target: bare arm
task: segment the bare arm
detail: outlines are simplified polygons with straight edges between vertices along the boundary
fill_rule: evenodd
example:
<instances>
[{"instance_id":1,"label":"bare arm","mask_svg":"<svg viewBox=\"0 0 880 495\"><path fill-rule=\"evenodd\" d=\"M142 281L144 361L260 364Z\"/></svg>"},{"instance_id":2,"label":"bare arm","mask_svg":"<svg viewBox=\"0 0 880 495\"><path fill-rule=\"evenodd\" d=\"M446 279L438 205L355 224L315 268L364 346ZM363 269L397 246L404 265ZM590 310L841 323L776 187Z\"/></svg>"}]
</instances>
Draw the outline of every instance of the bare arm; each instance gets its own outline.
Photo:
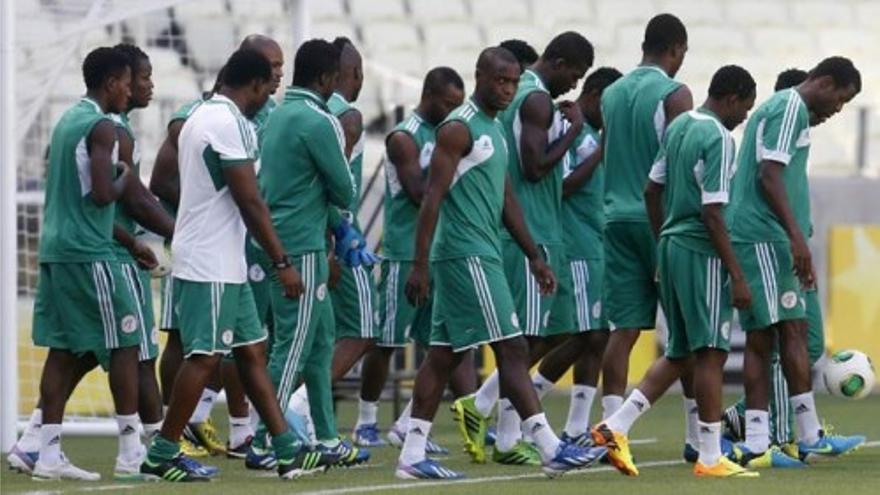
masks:
<instances>
[{"instance_id":1,"label":"bare arm","mask_svg":"<svg viewBox=\"0 0 880 495\"><path fill-rule=\"evenodd\" d=\"M505 192L502 219L505 226L524 253L529 261L530 270L537 279L541 293L546 294L552 293L556 288L556 278L542 257L538 247L535 243L525 223L520 206L514 194L508 177L505 182Z\"/></svg>"},{"instance_id":2,"label":"bare arm","mask_svg":"<svg viewBox=\"0 0 880 495\"><path fill-rule=\"evenodd\" d=\"M121 197L131 177L131 170L127 163L123 162L122 172L114 179L116 167L113 161L113 149L116 143L116 135L115 124L109 120L104 120L95 125L88 137L88 151L91 164L90 172L92 187L91 194L92 200L97 206L102 207L108 205Z\"/></svg>"},{"instance_id":3,"label":"bare arm","mask_svg":"<svg viewBox=\"0 0 880 495\"><path fill-rule=\"evenodd\" d=\"M176 208L179 202L180 189L178 163L178 139L184 120L175 120L169 124L167 136L158 150L149 186L150 191L162 200L172 205Z\"/></svg>"},{"instance_id":4,"label":"bare arm","mask_svg":"<svg viewBox=\"0 0 880 495\"><path fill-rule=\"evenodd\" d=\"M708 232L711 243L729 274L731 279L733 296L733 306L739 309L744 309L749 307L751 303L751 295L743 272L734 253L722 212L722 203L703 204L701 215L701 219Z\"/></svg>"},{"instance_id":5,"label":"bare arm","mask_svg":"<svg viewBox=\"0 0 880 495\"><path fill-rule=\"evenodd\" d=\"M389 161L395 169L398 180L403 190L411 201L417 205L421 204L426 188L426 184L422 177L422 172L419 160L419 151L414 140L406 132L393 132L388 138L386 148Z\"/></svg>"},{"instance_id":6,"label":"bare arm","mask_svg":"<svg viewBox=\"0 0 880 495\"><path fill-rule=\"evenodd\" d=\"M759 165L759 184L765 200L785 231L790 241L795 270L804 286L809 288L814 283L813 279L811 255L803 234L797 224L788 199L783 179L784 164L770 160L763 160Z\"/></svg>"},{"instance_id":7,"label":"bare arm","mask_svg":"<svg viewBox=\"0 0 880 495\"><path fill-rule=\"evenodd\" d=\"M662 200L665 185L649 179L644 192L645 205L650 224L655 238L659 238L660 233L664 218L664 209Z\"/></svg>"},{"instance_id":8,"label":"bare arm","mask_svg":"<svg viewBox=\"0 0 880 495\"><path fill-rule=\"evenodd\" d=\"M139 224L148 229L166 238L173 237L174 221L161 205L144 186L139 177L134 176L128 183L120 202L125 212ZM127 163L134 163L133 158L134 143L127 131L118 127L119 151L119 159Z\"/></svg>"},{"instance_id":9,"label":"bare arm","mask_svg":"<svg viewBox=\"0 0 880 495\"><path fill-rule=\"evenodd\" d=\"M559 162L568 151L583 127L583 118L576 106L570 102L565 102L560 108L572 124L564 135L552 143L548 143L548 130L551 126L554 112L550 96L545 93L535 92L527 97L519 110L522 124L520 143L521 166L526 179L533 182L537 182L551 171Z\"/></svg>"},{"instance_id":10,"label":"bare arm","mask_svg":"<svg viewBox=\"0 0 880 495\"><path fill-rule=\"evenodd\" d=\"M345 137L345 153L346 159L350 160L354 147L362 135L363 130L362 115L357 109L351 109L340 116L339 121L342 126Z\"/></svg>"},{"instance_id":11,"label":"bare arm","mask_svg":"<svg viewBox=\"0 0 880 495\"><path fill-rule=\"evenodd\" d=\"M567 197L576 192L588 182L597 168L601 164L603 156L603 149L600 144L596 150L583 160L563 181L563 198Z\"/></svg>"},{"instance_id":12,"label":"bare arm","mask_svg":"<svg viewBox=\"0 0 880 495\"><path fill-rule=\"evenodd\" d=\"M673 121L677 116L688 111L692 110L694 106L692 93L686 85L682 85L675 91L666 97L664 104L664 109L666 117L666 121L667 125Z\"/></svg>"}]
</instances>

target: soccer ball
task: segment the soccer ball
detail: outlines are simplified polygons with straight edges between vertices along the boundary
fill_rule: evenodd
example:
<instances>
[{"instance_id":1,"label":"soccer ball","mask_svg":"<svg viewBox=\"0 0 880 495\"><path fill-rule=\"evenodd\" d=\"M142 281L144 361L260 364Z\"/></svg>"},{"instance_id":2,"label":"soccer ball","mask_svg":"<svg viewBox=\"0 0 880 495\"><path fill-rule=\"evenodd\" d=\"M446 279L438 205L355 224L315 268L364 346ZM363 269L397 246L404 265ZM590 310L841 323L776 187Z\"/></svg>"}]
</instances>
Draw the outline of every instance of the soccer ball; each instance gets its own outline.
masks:
<instances>
[{"instance_id":1,"label":"soccer ball","mask_svg":"<svg viewBox=\"0 0 880 495\"><path fill-rule=\"evenodd\" d=\"M875 371L871 360L865 353L855 350L842 350L832 355L829 361L825 366L823 372L823 379L826 387L832 395L853 399L861 399L867 396L872 391L875 381Z\"/></svg>"}]
</instances>

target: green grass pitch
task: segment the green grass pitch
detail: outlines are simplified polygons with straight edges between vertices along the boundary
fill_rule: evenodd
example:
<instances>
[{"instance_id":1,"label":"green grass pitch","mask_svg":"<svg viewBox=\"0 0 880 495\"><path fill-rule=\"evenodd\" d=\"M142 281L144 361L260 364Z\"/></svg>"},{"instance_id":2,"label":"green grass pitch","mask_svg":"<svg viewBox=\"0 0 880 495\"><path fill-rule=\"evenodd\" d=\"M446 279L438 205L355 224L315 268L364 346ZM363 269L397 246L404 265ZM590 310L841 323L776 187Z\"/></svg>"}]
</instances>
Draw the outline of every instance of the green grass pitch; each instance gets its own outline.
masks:
<instances>
[{"instance_id":1,"label":"green grass pitch","mask_svg":"<svg viewBox=\"0 0 880 495\"><path fill-rule=\"evenodd\" d=\"M589 469L554 480L547 480L538 469L472 464L461 451L457 430L444 403L433 431L434 438L453 451L445 463L451 468L463 471L469 478L462 482L421 482L396 480L393 475L398 451L391 447L374 450L371 462L365 467L347 470L335 469L326 474L290 482L282 482L272 473L259 474L244 469L243 462L216 457L201 460L219 466L222 471L218 480L206 484L128 483L105 481L98 483L68 482L34 482L27 477L8 470L4 456L0 490L4 494L59 494L95 492L139 495L160 494L237 494L268 495L284 493L339 495L351 493L474 494L584 494L708 494L714 495L733 494L833 494L848 495L875 494L880 486L880 425L876 417L880 409L880 395L854 403L821 395L818 400L821 414L842 433L861 433L868 436L868 445L848 456L801 470L764 471L759 479L705 480L693 478L689 466L680 461L683 438L682 404L679 395L669 395L654 406L633 429L632 438L649 441L632 447L641 469L641 476L634 479L625 478L606 467ZM114 438L69 437L64 439L64 451L79 466L100 471L105 480L111 479L116 446ZM545 402L551 422L558 430L563 426L568 404L567 395L551 395ZM339 405L340 431L348 434L356 416L356 403L342 401ZM390 407L385 406L380 413L381 424L386 425L391 421ZM215 408L215 417L226 416L221 405ZM225 430L225 421L218 421L220 428Z\"/></svg>"}]
</instances>

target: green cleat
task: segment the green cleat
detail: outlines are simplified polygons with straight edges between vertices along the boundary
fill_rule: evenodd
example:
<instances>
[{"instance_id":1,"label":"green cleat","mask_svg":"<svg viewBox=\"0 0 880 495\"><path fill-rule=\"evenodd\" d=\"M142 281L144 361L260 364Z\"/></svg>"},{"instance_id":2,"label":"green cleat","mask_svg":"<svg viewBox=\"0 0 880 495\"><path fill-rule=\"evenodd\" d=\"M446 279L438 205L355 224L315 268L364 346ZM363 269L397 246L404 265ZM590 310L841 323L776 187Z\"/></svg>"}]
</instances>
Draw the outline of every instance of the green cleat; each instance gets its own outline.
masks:
<instances>
[{"instance_id":1,"label":"green cleat","mask_svg":"<svg viewBox=\"0 0 880 495\"><path fill-rule=\"evenodd\" d=\"M516 444L512 449L506 452L500 451L497 446L493 449L492 460L497 463L508 465L521 465L538 466L542 465L542 460L540 454L534 446L530 443L520 440Z\"/></svg>"},{"instance_id":2,"label":"green cleat","mask_svg":"<svg viewBox=\"0 0 880 495\"><path fill-rule=\"evenodd\" d=\"M488 426L488 420L477 409L475 405L475 395L470 395L458 399L452 403L452 409L454 417L458 424L459 430L464 440L464 446L465 450L471 457L473 462L478 463L486 463L485 439Z\"/></svg>"}]
</instances>

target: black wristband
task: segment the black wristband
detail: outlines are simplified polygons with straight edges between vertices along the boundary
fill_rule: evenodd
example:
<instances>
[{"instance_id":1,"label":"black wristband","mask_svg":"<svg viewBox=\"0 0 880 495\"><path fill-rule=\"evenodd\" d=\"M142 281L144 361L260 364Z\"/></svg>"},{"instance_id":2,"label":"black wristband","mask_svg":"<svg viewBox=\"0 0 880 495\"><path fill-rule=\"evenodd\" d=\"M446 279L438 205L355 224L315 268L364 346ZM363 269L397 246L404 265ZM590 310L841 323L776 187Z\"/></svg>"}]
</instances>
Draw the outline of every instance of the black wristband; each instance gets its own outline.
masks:
<instances>
[{"instance_id":1,"label":"black wristband","mask_svg":"<svg viewBox=\"0 0 880 495\"><path fill-rule=\"evenodd\" d=\"M273 265L276 270L280 270L291 267L293 266L292 262L289 256L285 254L280 260L273 263Z\"/></svg>"}]
</instances>

